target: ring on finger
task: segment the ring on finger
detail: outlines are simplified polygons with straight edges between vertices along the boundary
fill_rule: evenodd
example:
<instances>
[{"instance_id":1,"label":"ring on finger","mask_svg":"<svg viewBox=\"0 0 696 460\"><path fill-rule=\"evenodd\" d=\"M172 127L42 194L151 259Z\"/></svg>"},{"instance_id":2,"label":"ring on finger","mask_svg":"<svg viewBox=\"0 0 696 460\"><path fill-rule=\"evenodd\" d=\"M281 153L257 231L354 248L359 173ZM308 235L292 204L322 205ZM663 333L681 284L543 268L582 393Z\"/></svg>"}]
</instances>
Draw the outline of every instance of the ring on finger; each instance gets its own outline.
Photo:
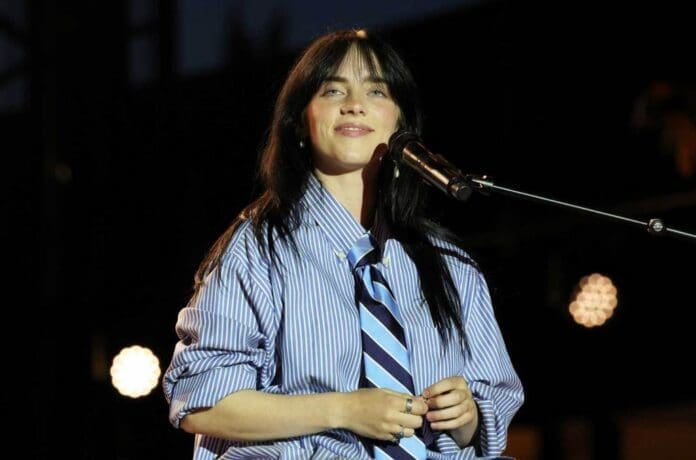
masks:
<instances>
[{"instance_id":1,"label":"ring on finger","mask_svg":"<svg viewBox=\"0 0 696 460\"><path fill-rule=\"evenodd\" d=\"M409 414L412 412L413 400L412 398L407 398L405 404L405 413Z\"/></svg>"},{"instance_id":2,"label":"ring on finger","mask_svg":"<svg viewBox=\"0 0 696 460\"><path fill-rule=\"evenodd\" d=\"M402 439L404 436L404 427L402 426L400 426L400 430L398 433L394 433L393 435L394 439L395 440L393 441L398 443L400 439Z\"/></svg>"}]
</instances>

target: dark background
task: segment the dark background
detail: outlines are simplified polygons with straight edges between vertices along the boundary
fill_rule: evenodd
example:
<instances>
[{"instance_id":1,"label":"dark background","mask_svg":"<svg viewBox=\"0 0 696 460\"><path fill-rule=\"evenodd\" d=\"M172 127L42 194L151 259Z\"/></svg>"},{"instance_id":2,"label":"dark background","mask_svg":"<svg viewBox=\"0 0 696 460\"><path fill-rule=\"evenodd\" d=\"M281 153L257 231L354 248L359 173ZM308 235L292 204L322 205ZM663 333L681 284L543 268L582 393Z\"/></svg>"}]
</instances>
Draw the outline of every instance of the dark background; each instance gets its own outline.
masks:
<instances>
[{"instance_id":1,"label":"dark background","mask_svg":"<svg viewBox=\"0 0 696 460\"><path fill-rule=\"evenodd\" d=\"M192 437L170 427L161 389L134 401L122 397L112 388L108 373L112 357L123 347L138 344L151 348L166 368L174 345L176 315L191 293L192 275L205 251L252 195L254 168L277 90L299 50L313 35L290 40L290 14L279 8L262 27L246 25L241 15L229 14L220 60L203 70L181 67L181 2L147 2L146 14L135 21L133 2L36 2L14 2L0 16L0 34L13 51L0 62L0 148L5 154L5 265L10 274L6 307L5 408L23 458L48 458L58 453L89 459L191 458ZM693 18L678 3L627 4L488 1L453 6L408 18L378 7L368 23L401 50L419 82L426 115L425 143L468 172L490 175L497 184L638 219L663 218L669 227L696 233L696 82L693 71ZM652 236L639 227L509 197L476 195L463 204L434 195L433 210L463 238L486 274L510 355L524 384L527 398L512 427L532 427L541 442L537 458L571 458L560 426L567 420L587 420L590 444L586 458L623 459L621 419L641 411L694 408L696 388L691 377L696 245L692 240ZM567 310L569 295L579 278L594 271L610 276L619 289L619 308L603 327L588 329L574 323ZM345 24L338 17L313 33ZM221 2L200 2L197 8L209 8ZM696 425L693 410L685 416ZM677 458L694 458L690 451Z\"/></svg>"}]
</instances>

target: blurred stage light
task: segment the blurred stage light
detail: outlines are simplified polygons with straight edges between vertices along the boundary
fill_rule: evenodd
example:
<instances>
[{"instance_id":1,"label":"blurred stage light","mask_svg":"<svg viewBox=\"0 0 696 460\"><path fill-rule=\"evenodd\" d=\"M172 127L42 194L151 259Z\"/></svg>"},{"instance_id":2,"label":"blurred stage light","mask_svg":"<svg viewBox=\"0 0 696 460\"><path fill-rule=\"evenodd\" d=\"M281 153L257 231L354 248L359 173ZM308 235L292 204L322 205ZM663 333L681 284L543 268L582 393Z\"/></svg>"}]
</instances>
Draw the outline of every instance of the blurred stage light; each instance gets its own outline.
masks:
<instances>
[{"instance_id":1,"label":"blurred stage light","mask_svg":"<svg viewBox=\"0 0 696 460\"><path fill-rule=\"evenodd\" d=\"M147 395L158 385L160 373L159 361L152 351L146 348L136 345L122 349L114 359L110 371L112 379L112 383L119 393L125 396L136 398Z\"/></svg>"},{"instance_id":2,"label":"blurred stage light","mask_svg":"<svg viewBox=\"0 0 696 460\"><path fill-rule=\"evenodd\" d=\"M55 166L54 171L54 175L57 182L63 185L65 185L71 182L73 177L72 168L68 164L59 162Z\"/></svg>"},{"instance_id":3,"label":"blurred stage light","mask_svg":"<svg viewBox=\"0 0 696 460\"><path fill-rule=\"evenodd\" d=\"M585 276L579 281L574 290L569 307L570 312L576 322L586 327L593 327L602 325L611 317L618 303L617 298L617 290L610 278L598 273Z\"/></svg>"}]
</instances>

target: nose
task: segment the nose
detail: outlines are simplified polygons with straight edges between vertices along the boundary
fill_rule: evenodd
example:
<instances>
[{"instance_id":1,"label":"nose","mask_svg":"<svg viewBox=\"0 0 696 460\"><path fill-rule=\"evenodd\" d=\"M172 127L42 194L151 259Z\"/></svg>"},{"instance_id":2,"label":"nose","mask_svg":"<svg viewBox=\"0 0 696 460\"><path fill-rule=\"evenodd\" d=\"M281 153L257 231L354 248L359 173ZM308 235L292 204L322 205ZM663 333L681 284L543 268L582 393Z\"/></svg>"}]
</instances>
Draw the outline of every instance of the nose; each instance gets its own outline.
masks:
<instances>
[{"instance_id":1,"label":"nose","mask_svg":"<svg viewBox=\"0 0 696 460\"><path fill-rule=\"evenodd\" d=\"M341 114L365 114L365 110L363 102L360 98L354 95L350 95L345 99L343 104L341 107Z\"/></svg>"}]
</instances>

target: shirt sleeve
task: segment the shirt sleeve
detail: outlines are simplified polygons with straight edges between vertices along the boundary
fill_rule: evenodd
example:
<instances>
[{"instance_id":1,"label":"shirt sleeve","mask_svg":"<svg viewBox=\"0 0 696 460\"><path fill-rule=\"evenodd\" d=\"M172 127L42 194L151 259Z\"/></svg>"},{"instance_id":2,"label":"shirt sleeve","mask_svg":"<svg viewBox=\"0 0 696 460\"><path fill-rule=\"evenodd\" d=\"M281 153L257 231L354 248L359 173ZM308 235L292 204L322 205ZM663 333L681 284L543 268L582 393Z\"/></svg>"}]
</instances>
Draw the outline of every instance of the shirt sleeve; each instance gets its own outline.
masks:
<instances>
[{"instance_id":1,"label":"shirt sleeve","mask_svg":"<svg viewBox=\"0 0 696 460\"><path fill-rule=\"evenodd\" d=\"M469 305L465 315L465 332L466 360L464 375L479 409L479 442L478 449L483 456L501 455L506 447L507 439L507 431L513 417L525 400L521 382L514 369L510 359L493 310L489 291L484 277L476 268L468 266L464 278L464 289L459 293L464 296L464 305Z\"/></svg>"},{"instance_id":2,"label":"shirt sleeve","mask_svg":"<svg viewBox=\"0 0 696 460\"><path fill-rule=\"evenodd\" d=\"M242 389L261 389L270 384L275 373L274 345L277 328L277 319L272 306L268 266L260 255L252 235L243 236L244 228L240 228L217 269L209 275L203 287L196 293L187 306L180 311L176 325L178 339L171 362L163 377L163 389L170 406L169 420L176 428L184 416L198 409L211 407L226 396Z\"/></svg>"}]
</instances>

